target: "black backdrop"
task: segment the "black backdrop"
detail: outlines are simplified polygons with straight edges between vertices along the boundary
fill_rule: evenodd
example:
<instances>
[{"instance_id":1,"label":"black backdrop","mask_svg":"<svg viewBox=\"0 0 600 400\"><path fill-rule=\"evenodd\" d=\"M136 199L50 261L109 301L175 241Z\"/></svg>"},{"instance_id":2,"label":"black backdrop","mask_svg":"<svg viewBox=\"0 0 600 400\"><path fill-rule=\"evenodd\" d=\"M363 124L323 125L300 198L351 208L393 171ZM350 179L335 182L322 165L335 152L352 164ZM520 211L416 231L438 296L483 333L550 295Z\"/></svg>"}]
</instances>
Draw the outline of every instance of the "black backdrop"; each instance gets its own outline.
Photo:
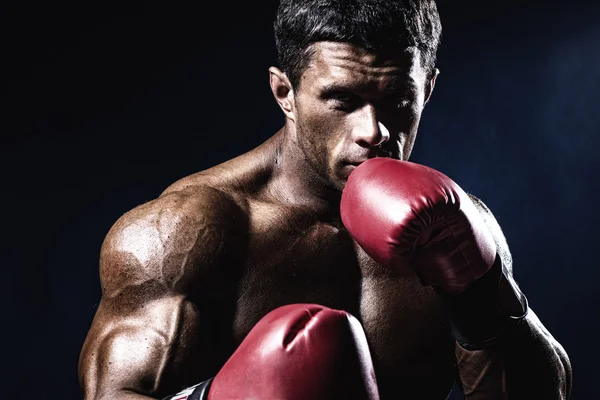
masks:
<instances>
[{"instance_id":1,"label":"black backdrop","mask_svg":"<svg viewBox=\"0 0 600 400\"><path fill-rule=\"evenodd\" d=\"M267 68L276 62L271 29L276 2L220 2L209 5L182 6L167 4L121 5L63 1L43 4L3 2L0 11L2 82L0 161L3 219L2 259L4 364L8 372L3 398L80 399L76 375L77 356L99 300L98 253L104 234L122 213L157 196L170 182L246 151L276 132L284 120L269 91ZM598 222L597 202L600 135L600 5L585 1L558 2L440 0L439 7L445 32L439 55L440 77L431 102L425 111L413 160L439 168L488 204L503 227L514 256L516 276L537 314L570 354L574 369L574 400L599 398L597 375L599 302L596 297Z\"/></svg>"}]
</instances>

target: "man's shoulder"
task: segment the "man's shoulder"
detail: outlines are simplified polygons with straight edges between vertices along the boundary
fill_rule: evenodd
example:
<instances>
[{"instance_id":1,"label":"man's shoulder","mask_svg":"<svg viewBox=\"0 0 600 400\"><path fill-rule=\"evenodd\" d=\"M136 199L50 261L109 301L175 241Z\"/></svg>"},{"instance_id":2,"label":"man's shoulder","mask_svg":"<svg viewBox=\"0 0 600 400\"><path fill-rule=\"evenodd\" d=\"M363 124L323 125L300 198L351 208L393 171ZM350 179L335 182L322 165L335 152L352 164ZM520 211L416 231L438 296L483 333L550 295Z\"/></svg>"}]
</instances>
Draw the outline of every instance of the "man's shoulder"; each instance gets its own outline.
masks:
<instances>
[{"instance_id":1,"label":"man's shoulder","mask_svg":"<svg viewBox=\"0 0 600 400\"><path fill-rule=\"evenodd\" d=\"M231 236L244 237L246 214L242 207L227 193L207 186L195 186L164 193L156 199L138 206L121 216L112 227L103 242L100 258L100 269L103 286L106 290L114 289L119 290L123 285L140 283L158 279L164 284L179 282L183 286L202 278L203 273L214 266L223 252L227 251L223 243L231 242Z\"/></svg>"},{"instance_id":2,"label":"man's shoulder","mask_svg":"<svg viewBox=\"0 0 600 400\"><path fill-rule=\"evenodd\" d=\"M113 227L114 231L119 232L131 224L135 225L146 224L153 225L164 232L173 233L193 228L199 228L203 225L227 225L231 220L245 214L245 207L241 201L230 193L207 185L198 184L179 187L173 187L165 191L157 198L136 207L124 214Z\"/></svg>"},{"instance_id":3,"label":"man's shoulder","mask_svg":"<svg viewBox=\"0 0 600 400\"><path fill-rule=\"evenodd\" d=\"M469 197L474 204L495 241L497 247L497 251L506 267L512 272L512 258L506 238L496 218L488 206L478 197L472 194L468 193Z\"/></svg>"},{"instance_id":4,"label":"man's shoulder","mask_svg":"<svg viewBox=\"0 0 600 400\"><path fill-rule=\"evenodd\" d=\"M489 207L478 197L470 193L466 193L471 200L475 206L486 225L492 232L494 234L501 233L501 229L498 222Z\"/></svg>"}]
</instances>

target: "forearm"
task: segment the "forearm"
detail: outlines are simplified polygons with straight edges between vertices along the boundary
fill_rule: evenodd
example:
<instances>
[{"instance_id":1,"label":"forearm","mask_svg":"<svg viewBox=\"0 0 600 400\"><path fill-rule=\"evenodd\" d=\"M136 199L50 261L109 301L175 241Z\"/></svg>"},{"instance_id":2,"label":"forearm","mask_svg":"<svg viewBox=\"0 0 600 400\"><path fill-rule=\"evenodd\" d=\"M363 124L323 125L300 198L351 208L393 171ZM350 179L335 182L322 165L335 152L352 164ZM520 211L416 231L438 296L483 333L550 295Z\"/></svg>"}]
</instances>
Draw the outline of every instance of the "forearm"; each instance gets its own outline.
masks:
<instances>
[{"instance_id":1,"label":"forearm","mask_svg":"<svg viewBox=\"0 0 600 400\"><path fill-rule=\"evenodd\" d=\"M466 399L473 400L494 398L505 399L569 399L571 387L571 366L567 355L562 347L545 328L530 308L526 318L509 327L492 346L478 350L466 350L457 343L456 351L459 373Z\"/></svg>"}]
</instances>

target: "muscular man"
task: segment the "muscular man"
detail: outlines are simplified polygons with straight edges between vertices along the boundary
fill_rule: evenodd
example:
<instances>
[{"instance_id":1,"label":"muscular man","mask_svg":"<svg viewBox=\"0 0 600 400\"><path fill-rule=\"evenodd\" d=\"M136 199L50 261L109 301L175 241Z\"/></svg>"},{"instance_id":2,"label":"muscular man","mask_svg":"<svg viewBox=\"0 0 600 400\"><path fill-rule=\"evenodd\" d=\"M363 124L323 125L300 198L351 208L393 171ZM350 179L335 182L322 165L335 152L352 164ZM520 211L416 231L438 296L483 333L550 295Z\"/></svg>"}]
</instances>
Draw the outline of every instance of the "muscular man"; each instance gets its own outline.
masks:
<instances>
[{"instance_id":1,"label":"muscular man","mask_svg":"<svg viewBox=\"0 0 600 400\"><path fill-rule=\"evenodd\" d=\"M85 399L160 399L192 386L174 398L184 398L194 391L196 398L321 398L444 399L457 381L468 399L567 399L571 384L571 366L564 350L539 321L512 278L512 262L506 241L493 215L485 205L440 172L409 162L422 111L431 96L438 73L434 61L442 27L433 0L282 0L274 27L280 68L269 68L271 90L285 117L285 125L267 141L244 155L175 182L156 199L127 212L115 223L103 243L100 259L102 298L80 356L79 371Z\"/></svg>"}]
</instances>

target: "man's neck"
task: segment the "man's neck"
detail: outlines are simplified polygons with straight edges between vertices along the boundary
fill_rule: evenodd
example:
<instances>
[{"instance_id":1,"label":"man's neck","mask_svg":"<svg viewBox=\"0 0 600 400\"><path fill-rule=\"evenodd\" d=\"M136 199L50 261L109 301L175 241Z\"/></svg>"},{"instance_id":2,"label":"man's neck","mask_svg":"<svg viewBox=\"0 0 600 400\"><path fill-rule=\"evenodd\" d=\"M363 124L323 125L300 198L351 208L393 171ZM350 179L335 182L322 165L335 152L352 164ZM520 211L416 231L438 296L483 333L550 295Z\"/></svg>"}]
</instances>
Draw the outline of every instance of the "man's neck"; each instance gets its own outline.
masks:
<instances>
[{"instance_id":1,"label":"man's neck","mask_svg":"<svg viewBox=\"0 0 600 400\"><path fill-rule=\"evenodd\" d=\"M276 133L276 150L273 180L271 191L275 196L287 203L307 208L321 219L325 221L339 221L339 207L341 196L341 192L317 173L306 159L298 144L293 140L293 136L289 129L294 129L286 126Z\"/></svg>"}]
</instances>

